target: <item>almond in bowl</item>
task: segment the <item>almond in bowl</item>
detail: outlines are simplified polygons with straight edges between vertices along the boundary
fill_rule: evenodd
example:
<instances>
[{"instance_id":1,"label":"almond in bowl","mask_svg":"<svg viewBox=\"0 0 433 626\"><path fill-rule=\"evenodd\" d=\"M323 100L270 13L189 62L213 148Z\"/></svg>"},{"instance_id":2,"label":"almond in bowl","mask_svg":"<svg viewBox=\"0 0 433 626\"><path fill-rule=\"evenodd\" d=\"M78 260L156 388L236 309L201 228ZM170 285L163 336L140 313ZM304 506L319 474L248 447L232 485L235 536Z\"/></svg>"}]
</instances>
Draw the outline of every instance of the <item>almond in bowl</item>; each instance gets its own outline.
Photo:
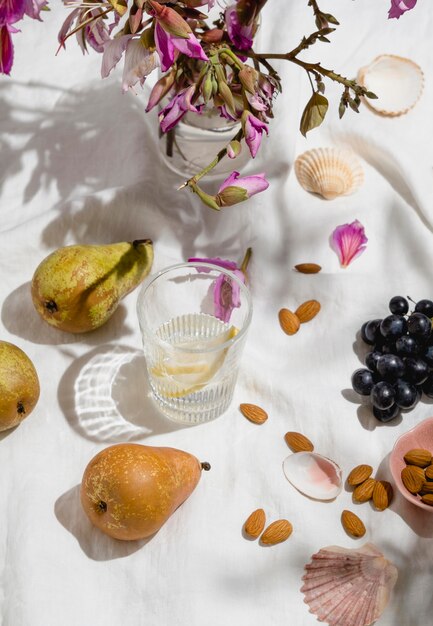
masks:
<instances>
[{"instance_id":1,"label":"almond in bowl","mask_svg":"<svg viewBox=\"0 0 433 626\"><path fill-rule=\"evenodd\" d=\"M389 458L389 465L393 479L397 488L404 498L419 508L433 513L433 498L427 497L431 495L430 488L433 492L433 481L428 477L432 475L430 459L433 453L433 417L426 419L409 431L401 436L396 442Z\"/></svg>"}]
</instances>

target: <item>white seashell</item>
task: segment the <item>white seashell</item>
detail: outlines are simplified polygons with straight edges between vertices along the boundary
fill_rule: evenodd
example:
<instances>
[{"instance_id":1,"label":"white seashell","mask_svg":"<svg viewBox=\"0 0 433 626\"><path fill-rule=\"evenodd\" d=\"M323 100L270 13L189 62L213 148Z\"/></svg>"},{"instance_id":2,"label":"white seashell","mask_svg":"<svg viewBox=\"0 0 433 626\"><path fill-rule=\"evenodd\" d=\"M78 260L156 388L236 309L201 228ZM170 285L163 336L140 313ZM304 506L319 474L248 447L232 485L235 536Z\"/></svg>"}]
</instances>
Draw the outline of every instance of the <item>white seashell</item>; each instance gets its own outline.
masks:
<instances>
[{"instance_id":1,"label":"white seashell","mask_svg":"<svg viewBox=\"0 0 433 626\"><path fill-rule=\"evenodd\" d=\"M364 173L359 161L353 152L337 148L318 148L305 152L296 158L294 165L295 171L298 181L305 190L321 195L325 199L331 200L338 196L351 194L361 185L364 179Z\"/></svg>"},{"instance_id":2,"label":"white seashell","mask_svg":"<svg viewBox=\"0 0 433 626\"><path fill-rule=\"evenodd\" d=\"M304 601L319 621L327 623L331 626L368 626L380 617L388 602L391 591L397 581L398 571L373 544L366 544L359 549L349 549L333 546L325 547L312 556L312 561L305 566L306 573L303 577L304 584L301 589L305 596Z\"/></svg>"},{"instance_id":3,"label":"white seashell","mask_svg":"<svg viewBox=\"0 0 433 626\"><path fill-rule=\"evenodd\" d=\"M342 488L342 472L339 466L333 461L319 454L312 452L298 452L287 457L283 463L283 471L288 481L299 491L303 494L311 498L318 500L331 500L337 497Z\"/></svg>"},{"instance_id":4,"label":"white seashell","mask_svg":"<svg viewBox=\"0 0 433 626\"><path fill-rule=\"evenodd\" d=\"M374 59L370 65L359 69L357 81L368 90L373 92L378 96L378 100L365 98L365 103L376 112L382 115L394 117L405 114L415 106L423 91L424 77L422 70L416 63L409 59L393 55L382 55Z\"/></svg>"}]
</instances>

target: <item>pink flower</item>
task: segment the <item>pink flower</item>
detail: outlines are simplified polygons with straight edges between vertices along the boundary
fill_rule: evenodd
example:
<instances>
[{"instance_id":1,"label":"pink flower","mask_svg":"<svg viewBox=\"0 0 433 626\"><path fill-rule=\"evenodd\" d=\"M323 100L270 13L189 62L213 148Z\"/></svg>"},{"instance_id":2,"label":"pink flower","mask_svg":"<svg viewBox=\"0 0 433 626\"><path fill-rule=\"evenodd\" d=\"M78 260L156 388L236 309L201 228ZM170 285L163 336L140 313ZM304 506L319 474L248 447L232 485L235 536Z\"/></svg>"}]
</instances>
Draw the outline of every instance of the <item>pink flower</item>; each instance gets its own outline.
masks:
<instances>
[{"instance_id":1,"label":"pink flower","mask_svg":"<svg viewBox=\"0 0 433 626\"><path fill-rule=\"evenodd\" d=\"M48 0L25 0L25 13L30 17L37 20L42 21L40 17L40 12L45 9L48 4Z\"/></svg>"},{"instance_id":2,"label":"pink flower","mask_svg":"<svg viewBox=\"0 0 433 626\"><path fill-rule=\"evenodd\" d=\"M240 286L227 276L221 274L215 281L213 288L213 297L216 317L226 323L230 321L231 314L234 308L238 308L241 304L240 293ZM189 258L188 262L210 263L231 271L245 284L245 275L243 271L237 267L236 263L225 259L218 258ZM204 268L200 270L205 272L208 271Z\"/></svg>"},{"instance_id":3,"label":"pink flower","mask_svg":"<svg viewBox=\"0 0 433 626\"><path fill-rule=\"evenodd\" d=\"M256 155L260 146L263 132L268 133L268 129L267 124L263 122L256 117L249 111L244 111L242 118L242 123L245 140L249 148L252 157L254 158Z\"/></svg>"},{"instance_id":4,"label":"pink flower","mask_svg":"<svg viewBox=\"0 0 433 626\"><path fill-rule=\"evenodd\" d=\"M122 83L122 88L123 92L127 92L131 88L138 82L143 85L146 77L158 66L158 56L155 51L153 53L143 45L141 39L134 39L127 42Z\"/></svg>"},{"instance_id":5,"label":"pink flower","mask_svg":"<svg viewBox=\"0 0 433 626\"><path fill-rule=\"evenodd\" d=\"M14 57L12 40L10 32L17 32L15 28L7 24L2 24L4 25L0 25L0 73L5 74L10 74L11 69L13 64L13 57Z\"/></svg>"},{"instance_id":6,"label":"pink flower","mask_svg":"<svg viewBox=\"0 0 433 626\"><path fill-rule=\"evenodd\" d=\"M175 11L171 8L160 4L154 0L149 0L151 11L155 18L155 29L154 36L156 48L161 61L161 68L163 72L167 71L175 61L179 52L184 54L189 57L196 58L206 61L209 60L187 22Z\"/></svg>"},{"instance_id":7,"label":"pink flower","mask_svg":"<svg viewBox=\"0 0 433 626\"><path fill-rule=\"evenodd\" d=\"M347 267L352 261L364 252L368 240L365 234L363 225L357 220L356 220L350 224L344 224L336 227L331 236L331 245L339 257L340 263L343 268Z\"/></svg>"},{"instance_id":8,"label":"pink flower","mask_svg":"<svg viewBox=\"0 0 433 626\"><path fill-rule=\"evenodd\" d=\"M103 52L101 71L101 77L104 78L108 77L112 69L117 65L123 54L129 41L133 36L132 34L128 34L113 39L110 39L104 43Z\"/></svg>"},{"instance_id":9,"label":"pink flower","mask_svg":"<svg viewBox=\"0 0 433 626\"><path fill-rule=\"evenodd\" d=\"M195 35L191 32L187 38L176 37L166 32L157 21L155 28L155 45L161 61L161 70L165 73L172 65L180 52L192 58L198 58L207 61L208 59Z\"/></svg>"},{"instance_id":10,"label":"pink flower","mask_svg":"<svg viewBox=\"0 0 433 626\"><path fill-rule=\"evenodd\" d=\"M265 177L264 173L244 177L240 178L240 172L234 171L230 175L221 185L215 199L219 207L232 205L246 200L252 196L267 189L269 184Z\"/></svg>"},{"instance_id":11,"label":"pink flower","mask_svg":"<svg viewBox=\"0 0 433 626\"><path fill-rule=\"evenodd\" d=\"M402 14L407 11L413 9L416 4L417 0L391 0L391 6L388 13L388 19L394 18L399 19Z\"/></svg>"},{"instance_id":12,"label":"pink flower","mask_svg":"<svg viewBox=\"0 0 433 626\"><path fill-rule=\"evenodd\" d=\"M13 24L20 20L23 16L26 8L26 0L0 0L0 25Z\"/></svg>"},{"instance_id":13,"label":"pink flower","mask_svg":"<svg viewBox=\"0 0 433 626\"><path fill-rule=\"evenodd\" d=\"M248 25L241 24L237 10L237 4L228 6L225 12L225 19L228 35L233 44L240 50L249 50L253 44L253 34L254 24Z\"/></svg>"},{"instance_id":14,"label":"pink flower","mask_svg":"<svg viewBox=\"0 0 433 626\"><path fill-rule=\"evenodd\" d=\"M191 103L191 100L195 91L195 84L190 87L183 90L173 97L171 101L162 110L159 115L160 125L161 130L165 133L170 130L180 121L187 111L191 111L196 113L200 113L200 107L198 108Z\"/></svg>"}]
</instances>

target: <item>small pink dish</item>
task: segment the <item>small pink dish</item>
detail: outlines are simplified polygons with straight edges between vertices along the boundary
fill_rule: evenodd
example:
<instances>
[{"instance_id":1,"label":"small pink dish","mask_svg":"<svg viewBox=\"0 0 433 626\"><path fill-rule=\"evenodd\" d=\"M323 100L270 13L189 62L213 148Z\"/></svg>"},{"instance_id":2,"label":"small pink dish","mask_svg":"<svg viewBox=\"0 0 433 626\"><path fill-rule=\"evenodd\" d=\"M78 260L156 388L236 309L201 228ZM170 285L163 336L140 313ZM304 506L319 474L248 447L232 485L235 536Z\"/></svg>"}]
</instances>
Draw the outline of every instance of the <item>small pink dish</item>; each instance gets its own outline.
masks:
<instances>
[{"instance_id":1,"label":"small pink dish","mask_svg":"<svg viewBox=\"0 0 433 626\"><path fill-rule=\"evenodd\" d=\"M404 460L404 456L409 450L419 448L428 450L433 452L433 417L426 419L406 433L400 436L397 440L390 455L389 462L390 470L396 485L401 494L410 502L423 509L433 513L433 507L423 503L418 496L411 494L404 486L401 479L401 471L406 465Z\"/></svg>"}]
</instances>

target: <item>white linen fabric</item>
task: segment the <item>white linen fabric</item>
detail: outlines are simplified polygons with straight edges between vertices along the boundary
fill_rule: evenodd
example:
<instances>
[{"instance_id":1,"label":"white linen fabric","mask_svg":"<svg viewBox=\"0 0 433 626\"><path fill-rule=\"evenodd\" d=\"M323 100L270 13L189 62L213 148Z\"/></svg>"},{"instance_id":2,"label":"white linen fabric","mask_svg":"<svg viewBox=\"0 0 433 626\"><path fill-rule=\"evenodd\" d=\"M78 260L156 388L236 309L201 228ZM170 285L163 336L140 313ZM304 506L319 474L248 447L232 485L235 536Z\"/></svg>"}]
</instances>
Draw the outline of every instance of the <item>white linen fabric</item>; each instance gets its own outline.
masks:
<instances>
[{"instance_id":1,"label":"white linen fabric","mask_svg":"<svg viewBox=\"0 0 433 626\"><path fill-rule=\"evenodd\" d=\"M15 35L16 55L12 76L0 78L0 338L17 344L33 359L41 381L41 396L35 411L20 427L0 437L0 619L2 626L130 626L315 625L300 591L304 565L318 549L332 544L352 548L371 540L399 567L399 578L381 626L424 626L432 621L433 515L416 509L397 494L391 508L379 514L370 504L353 507L348 489L330 504L309 500L293 489L282 474L282 461L290 452L283 439L287 430L301 431L313 440L316 450L340 463L345 475L358 463L371 463L377 477L389 478L388 457L397 437L433 413L425 400L402 418L382 426L350 390L350 376L363 359L356 334L364 320L385 316L389 299L396 294L433 298L433 189L432 46L433 6L424 0L399 20L387 21L387 1L322 2L341 22L330 44L317 44L304 55L351 76L382 52L413 58L425 71L424 95L413 110L400 118L382 118L363 106L359 116L349 110L340 122L337 113L339 89L329 86L330 111L324 125L303 138L297 128L310 88L302 69L275 61L285 89L277 101L269 135L248 172L266 171L272 186L246 203L215 213L187 191L174 191L180 180L163 166L157 147L156 114L143 114L149 87L137 94L121 94L121 69L101 82L99 54L83 57L72 39L56 57L56 35L67 11L55 1L43 24L25 20L20 34ZM155 245L154 271L196 255L241 260L247 246L254 248L249 274L255 309L232 407L216 421L195 427L181 427L161 417L150 399L135 308L137 291L127 297L107 325L87 335L69 335L46 326L32 307L29 286L35 268L52 251L67 244L102 244L151 236ZM213 466L187 501L149 541L117 542L91 527L79 504L78 488L86 464L103 447L123 441L185 449ZM337 145L350 147L361 157L366 183L353 195L326 202L302 190L293 172L294 158L308 148ZM263 13L259 49L284 52L312 29L312 16L306 2L269 1ZM287 542L267 549L242 537L242 526L249 513L262 506L269 522L283 517L293 522L294 532ZM328 242L334 227L357 219L363 223L369 240L365 253L344 270ZM285 336L278 325L278 309L293 308L313 297L323 305L319 316L292 337ZM367 526L366 538L355 542L340 526L341 511L355 509ZM251 424L238 412L241 401L265 407L270 418L262 427ZM323 266L321 274L306 277L293 271L294 264L313 261Z\"/></svg>"}]
</instances>

